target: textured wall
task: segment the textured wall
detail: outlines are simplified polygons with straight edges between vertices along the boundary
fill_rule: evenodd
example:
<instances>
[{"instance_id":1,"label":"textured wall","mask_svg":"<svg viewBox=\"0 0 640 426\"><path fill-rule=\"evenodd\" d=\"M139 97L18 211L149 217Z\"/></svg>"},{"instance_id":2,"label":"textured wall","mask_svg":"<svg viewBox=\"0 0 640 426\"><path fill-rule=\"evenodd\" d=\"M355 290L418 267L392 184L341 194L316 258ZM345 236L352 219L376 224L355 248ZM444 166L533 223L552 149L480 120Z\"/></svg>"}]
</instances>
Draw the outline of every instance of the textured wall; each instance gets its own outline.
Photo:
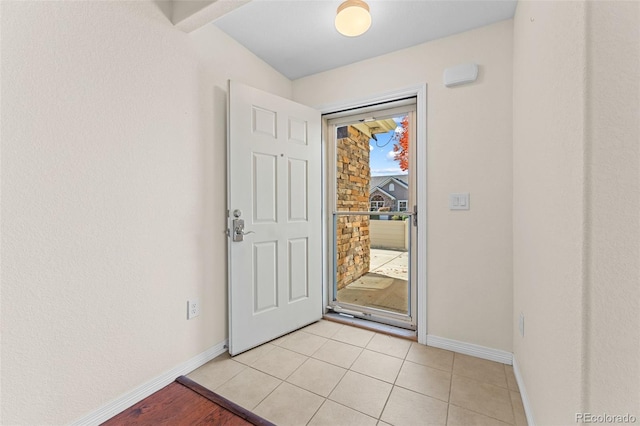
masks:
<instances>
[{"instance_id":1,"label":"textured wall","mask_svg":"<svg viewBox=\"0 0 640 426\"><path fill-rule=\"evenodd\" d=\"M508 351L512 350L512 68L512 21L509 20L300 79L293 82L294 100L310 105L321 105L360 99L412 85L427 83L427 182L417 182L418 197L427 195L427 253L419 254L419 267L427 267L428 333L439 336ZM478 82L453 88L443 87L442 78L444 68L474 61L480 68ZM448 193L471 192L471 211L450 211L448 207Z\"/></svg>"},{"instance_id":2,"label":"textured wall","mask_svg":"<svg viewBox=\"0 0 640 426\"><path fill-rule=\"evenodd\" d=\"M369 211L370 162L369 137L350 125L337 129L336 152L336 192L337 196L336 207L338 211ZM360 215L344 215L337 218L336 240L337 244L337 277L338 289L342 289L368 272L370 265L370 240L369 217Z\"/></svg>"},{"instance_id":3,"label":"textured wall","mask_svg":"<svg viewBox=\"0 0 640 426\"><path fill-rule=\"evenodd\" d=\"M67 424L223 341L227 337L225 205L226 85L230 77L288 98L292 83L211 26L189 36L175 29L154 2L0 2L1 7L2 63L2 378L2 424ZM194 320L186 321L186 300L199 296L203 314Z\"/></svg>"},{"instance_id":4,"label":"textured wall","mask_svg":"<svg viewBox=\"0 0 640 426\"><path fill-rule=\"evenodd\" d=\"M514 333L514 352L522 373L536 424L574 424L576 413L635 415L640 418L640 270L640 35L640 2L519 2L514 22L514 316L525 314L525 336Z\"/></svg>"},{"instance_id":5,"label":"textured wall","mask_svg":"<svg viewBox=\"0 0 640 426\"><path fill-rule=\"evenodd\" d=\"M514 332L514 350L535 415L536 425L575 423L574 413L581 407L581 368L584 222L584 174L585 32L585 8L583 2L519 2L514 21L514 121L513 125L514 183L514 324L521 312L525 317L525 334L523 339L516 328Z\"/></svg>"},{"instance_id":6,"label":"textured wall","mask_svg":"<svg viewBox=\"0 0 640 426\"><path fill-rule=\"evenodd\" d=\"M588 2L587 91L587 184L586 205L589 224L586 237L588 267L586 275L587 283L585 326L587 343L585 389L585 409L593 413L625 414L630 412L640 419L640 75L640 2Z\"/></svg>"}]
</instances>

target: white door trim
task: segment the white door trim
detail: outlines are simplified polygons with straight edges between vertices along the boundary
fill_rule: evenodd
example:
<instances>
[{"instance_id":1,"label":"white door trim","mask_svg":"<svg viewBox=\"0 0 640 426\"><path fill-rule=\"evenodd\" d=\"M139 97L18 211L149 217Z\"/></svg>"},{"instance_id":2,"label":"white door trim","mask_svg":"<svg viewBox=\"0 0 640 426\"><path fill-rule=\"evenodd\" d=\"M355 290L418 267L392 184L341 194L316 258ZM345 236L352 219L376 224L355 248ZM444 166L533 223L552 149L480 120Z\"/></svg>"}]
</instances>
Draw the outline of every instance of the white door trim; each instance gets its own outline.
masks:
<instances>
[{"instance_id":1,"label":"white door trim","mask_svg":"<svg viewBox=\"0 0 640 426\"><path fill-rule=\"evenodd\" d=\"M418 260L417 284L417 314L418 342L426 345L427 341L427 254L427 170L426 166L427 162L427 84L420 84L363 98L342 101L312 107L324 114L402 99L408 97L416 97L416 111L417 171L416 175L418 199L417 203L418 208L417 256ZM326 247L328 232L326 228L329 212L324 209L323 216L323 268L324 306L328 305L327 297L330 273ZM323 119L322 137L323 153L323 163L326 171L327 160L326 155L326 140L327 128L326 119ZM326 194L326 187L323 187L323 194Z\"/></svg>"}]
</instances>

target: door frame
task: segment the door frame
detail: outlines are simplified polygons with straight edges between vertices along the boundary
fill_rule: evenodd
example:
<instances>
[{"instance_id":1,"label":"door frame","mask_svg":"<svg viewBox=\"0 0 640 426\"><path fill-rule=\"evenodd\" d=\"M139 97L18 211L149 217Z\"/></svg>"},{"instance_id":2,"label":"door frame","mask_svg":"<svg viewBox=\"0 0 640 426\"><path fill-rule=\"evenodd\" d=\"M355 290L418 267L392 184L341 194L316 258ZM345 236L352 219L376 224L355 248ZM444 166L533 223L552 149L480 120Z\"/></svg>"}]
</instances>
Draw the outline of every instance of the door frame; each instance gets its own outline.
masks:
<instances>
[{"instance_id":1,"label":"door frame","mask_svg":"<svg viewBox=\"0 0 640 426\"><path fill-rule=\"evenodd\" d=\"M338 212L336 186L337 181L336 170L336 149L337 145L336 128L375 116L376 119L387 119L406 115L409 119L410 127L409 138L409 167L410 171L407 182L411 192L410 199L416 201L416 189L416 96L360 109L350 109L344 112L326 115L328 128L326 139L327 143L327 164L324 168L326 174L325 179L327 183L325 206L327 212ZM417 330L416 264L417 244L416 234L417 228L414 224L414 201L405 213L411 217L404 223L409 223L409 236L410 246L407 251L409 258L407 282L408 286L408 312L404 314L386 310L382 307L370 307L348 302L336 300L336 283L330 279L327 284L330 286L328 300L333 309L334 313L341 313L410 330ZM327 222L333 242L333 247L328 246L328 253L333 262L332 275L336 279L336 245L335 234L336 217ZM371 208L367 207L361 210L369 212Z\"/></svg>"},{"instance_id":2,"label":"door frame","mask_svg":"<svg viewBox=\"0 0 640 426\"><path fill-rule=\"evenodd\" d=\"M395 101L409 97L416 97L416 186L418 215L417 216L417 257L421 260L417 269L416 285L417 299L417 335L419 343L426 345L427 341L427 311L428 299L427 271L428 267L427 256L427 145L427 83L410 86L400 89L364 97L316 106L313 107L324 115L346 110L365 107L377 104ZM331 230L327 225L330 213L327 209L327 168L330 163L327 154L328 142L326 138L328 130L327 118L323 117L322 122L322 141L323 169L322 190L323 202L322 225L323 247L322 251L323 275L322 279L323 289L323 303L325 310L329 303L328 298L329 281L332 277L331 268L332 263L328 257L328 247Z\"/></svg>"}]
</instances>

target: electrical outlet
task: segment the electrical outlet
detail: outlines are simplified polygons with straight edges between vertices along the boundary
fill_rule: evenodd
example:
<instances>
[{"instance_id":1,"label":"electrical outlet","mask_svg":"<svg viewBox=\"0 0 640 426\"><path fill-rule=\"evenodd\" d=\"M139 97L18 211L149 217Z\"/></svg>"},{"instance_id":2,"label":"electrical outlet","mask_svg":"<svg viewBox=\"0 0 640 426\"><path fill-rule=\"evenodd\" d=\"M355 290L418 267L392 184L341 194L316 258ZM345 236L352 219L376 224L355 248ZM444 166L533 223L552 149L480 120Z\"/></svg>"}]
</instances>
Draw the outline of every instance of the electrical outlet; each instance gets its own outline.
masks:
<instances>
[{"instance_id":1,"label":"electrical outlet","mask_svg":"<svg viewBox=\"0 0 640 426\"><path fill-rule=\"evenodd\" d=\"M524 337L524 314L522 313L520 313L519 322L518 327L519 325L519 330L521 337Z\"/></svg>"},{"instance_id":2,"label":"electrical outlet","mask_svg":"<svg viewBox=\"0 0 640 426\"><path fill-rule=\"evenodd\" d=\"M199 316L200 312L200 304L198 300L198 299L187 300L187 319L189 320Z\"/></svg>"}]
</instances>

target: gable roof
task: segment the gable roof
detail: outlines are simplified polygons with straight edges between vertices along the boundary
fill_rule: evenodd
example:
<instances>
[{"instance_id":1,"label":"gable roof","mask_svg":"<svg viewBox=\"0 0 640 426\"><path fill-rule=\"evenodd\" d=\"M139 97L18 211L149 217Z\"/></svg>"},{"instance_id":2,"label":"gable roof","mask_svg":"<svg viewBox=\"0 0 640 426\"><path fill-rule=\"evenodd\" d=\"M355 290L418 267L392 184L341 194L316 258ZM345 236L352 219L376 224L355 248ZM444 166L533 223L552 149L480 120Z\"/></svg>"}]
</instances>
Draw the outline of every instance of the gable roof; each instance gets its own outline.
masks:
<instances>
[{"instance_id":1,"label":"gable roof","mask_svg":"<svg viewBox=\"0 0 640 426\"><path fill-rule=\"evenodd\" d=\"M393 179L406 188L408 188L408 175L394 175L376 176L372 176L370 180L370 193L375 188L384 186L389 180Z\"/></svg>"},{"instance_id":2,"label":"gable roof","mask_svg":"<svg viewBox=\"0 0 640 426\"><path fill-rule=\"evenodd\" d=\"M382 188L376 187L370 193L370 197L374 195L374 193L379 192L394 200L398 199L394 196L385 191Z\"/></svg>"}]
</instances>

